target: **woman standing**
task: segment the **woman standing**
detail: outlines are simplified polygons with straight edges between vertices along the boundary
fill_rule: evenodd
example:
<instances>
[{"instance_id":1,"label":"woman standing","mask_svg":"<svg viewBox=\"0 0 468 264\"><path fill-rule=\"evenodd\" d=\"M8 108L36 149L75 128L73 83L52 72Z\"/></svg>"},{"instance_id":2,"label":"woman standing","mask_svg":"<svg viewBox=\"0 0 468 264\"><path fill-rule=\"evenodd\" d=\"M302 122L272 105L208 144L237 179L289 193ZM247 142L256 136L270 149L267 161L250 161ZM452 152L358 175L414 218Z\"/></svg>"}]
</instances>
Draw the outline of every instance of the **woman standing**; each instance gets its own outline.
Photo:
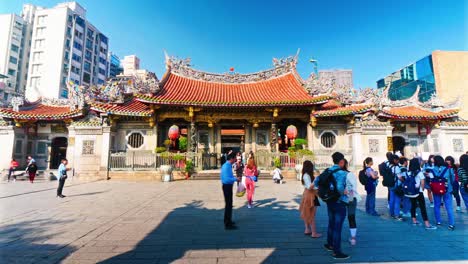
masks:
<instances>
[{"instance_id":1,"label":"woman standing","mask_svg":"<svg viewBox=\"0 0 468 264\"><path fill-rule=\"evenodd\" d=\"M406 174L404 179L411 182L410 177L414 177L415 186L419 191L417 195L412 196L412 195L404 195L409 198L411 203L411 213L412 221L414 226L420 225L416 218L416 208L418 204L419 206L426 230L433 230L437 228L429 223L426 208L424 194L423 194L425 183L425 177L420 168L420 162L418 158L414 158L410 160L409 169Z\"/></svg>"},{"instance_id":2,"label":"woman standing","mask_svg":"<svg viewBox=\"0 0 468 264\"><path fill-rule=\"evenodd\" d=\"M30 182L33 183L38 169L36 163L34 162L30 164L29 164L27 168L27 170L29 177Z\"/></svg>"},{"instance_id":3,"label":"woman standing","mask_svg":"<svg viewBox=\"0 0 468 264\"><path fill-rule=\"evenodd\" d=\"M366 213L371 215L374 216L379 216L379 215L375 209L376 193L376 189L378 182L378 172L374 170L373 171L372 165L373 167L373 160L371 157L367 157L363 162L363 168L367 177L367 183L365 187L366 193L367 191L366 202Z\"/></svg>"},{"instance_id":4,"label":"woman standing","mask_svg":"<svg viewBox=\"0 0 468 264\"><path fill-rule=\"evenodd\" d=\"M465 204L465 206L468 213L468 155L466 154L465 154L460 157L460 165L458 169L459 180L461 184L460 193Z\"/></svg>"},{"instance_id":5,"label":"woman standing","mask_svg":"<svg viewBox=\"0 0 468 264\"><path fill-rule=\"evenodd\" d=\"M453 188L452 183L454 179L454 174L453 170L447 167L444 160L441 156L438 155L434 157L434 167L432 171L433 177L431 181L441 180L446 183L446 188L445 193L435 193L436 190L432 190L434 199L434 212L437 224L437 225L441 225L441 218L440 211L441 203L443 200L447 213L449 222L448 229L452 231L455 229L454 224L454 218L452 200L452 195L451 193Z\"/></svg>"},{"instance_id":6,"label":"woman standing","mask_svg":"<svg viewBox=\"0 0 468 264\"><path fill-rule=\"evenodd\" d=\"M253 198L254 193L255 189L255 177L258 177L258 171L253 156L248 159L244 174L245 174L245 182L246 190L247 194L248 208L252 208Z\"/></svg>"},{"instance_id":7,"label":"woman standing","mask_svg":"<svg viewBox=\"0 0 468 264\"><path fill-rule=\"evenodd\" d=\"M430 206L431 208L434 207L434 203L433 196L430 186L430 179L429 174L432 170L434 166L434 155L430 155L427 161L423 166L423 173L425 176L425 184L424 188L427 190L428 196L430 202Z\"/></svg>"},{"instance_id":8,"label":"woman standing","mask_svg":"<svg viewBox=\"0 0 468 264\"><path fill-rule=\"evenodd\" d=\"M315 178L314 175L314 166L312 162L308 160L303 162L302 174L302 178L301 182L304 187L304 190L302 200L299 209L302 220L303 219L305 227L304 235L309 235L313 238L318 238L323 235L317 232L315 219L317 207L321 205L320 204L317 195L317 191L314 187L313 182Z\"/></svg>"},{"instance_id":9,"label":"woman standing","mask_svg":"<svg viewBox=\"0 0 468 264\"><path fill-rule=\"evenodd\" d=\"M357 231L356 216L355 218L357 203L361 201L361 198L357 190L357 182L356 177L353 173L348 171L348 162L345 158L345 163L343 169L348 172L346 179L346 186L347 194L349 202L347 206L348 216L348 221L350 229L350 237L349 241L352 246L356 245L356 235Z\"/></svg>"},{"instance_id":10,"label":"woman standing","mask_svg":"<svg viewBox=\"0 0 468 264\"><path fill-rule=\"evenodd\" d=\"M445 159L445 161L447 165L448 168L453 169L455 177L455 178L452 184L453 190L453 192L452 193L456 201L457 206L456 209L457 212L461 212L461 207L460 188L459 181L458 168L453 157L451 156L447 156Z\"/></svg>"}]
</instances>

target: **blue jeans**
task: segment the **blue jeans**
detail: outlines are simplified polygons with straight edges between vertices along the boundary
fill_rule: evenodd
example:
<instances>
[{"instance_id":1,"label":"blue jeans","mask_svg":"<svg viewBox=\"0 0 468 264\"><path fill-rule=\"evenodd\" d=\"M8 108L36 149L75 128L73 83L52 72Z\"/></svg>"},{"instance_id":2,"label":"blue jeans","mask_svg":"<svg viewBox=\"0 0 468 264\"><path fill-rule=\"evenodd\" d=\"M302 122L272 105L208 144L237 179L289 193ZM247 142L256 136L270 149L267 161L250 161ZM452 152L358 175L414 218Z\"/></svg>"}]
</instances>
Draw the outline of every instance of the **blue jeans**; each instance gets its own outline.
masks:
<instances>
[{"instance_id":1,"label":"blue jeans","mask_svg":"<svg viewBox=\"0 0 468 264\"><path fill-rule=\"evenodd\" d=\"M453 195L455 198L457 206L461 206L460 191L459 193L460 187L460 185L458 181L454 181L452 185L453 187Z\"/></svg>"},{"instance_id":2,"label":"blue jeans","mask_svg":"<svg viewBox=\"0 0 468 264\"><path fill-rule=\"evenodd\" d=\"M411 207L411 203L410 198L403 196L405 197L401 197L401 198L403 205L403 213L405 214L409 214L410 212Z\"/></svg>"},{"instance_id":3,"label":"blue jeans","mask_svg":"<svg viewBox=\"0 0 468 264\"><path fill-rule=\"evenodd\" d=\"M446 208L447 214L448 215L449 225L454 225L454 215L452 201L452 195L451 193L447 193L443 195L438 195L434 194L434 215L435 213L436 222L441 222L440 207L442 199L443 199L445 208Z\"/></svg>"},{"instance_id":4,"label":"blue jeans","mask_svg":"<svg viewBox=\"0 0 468 264\"><path fill-rule=\"evenodd\" d=\"M463 200L467 211L468 211L468 190L467 190L462 186L461 185L460 192L461 196Z\"/></svg>"},{"instance_id":5,"label":"blue jeans","mask_svg":"<svg viewBox=\"0 0 468 264\"><path fill-rule=\"evenodd\" d=\"M394 191L390 189L389 191L390 195L389 208L389 212L390 216L392 216L399 217L400 211L401 196L396 195Z\"/></svg>"},{"instance_id":6,"label":"blue jeans","mask_svg":"<svg viewBox=\"0 0 468 264\"><path fill-rule=\"evenodd\" d=\"M367 194L366 199L366 213L369 214L375 214L377 213L375 209L376 194L375 191L371 193L369 193Z\"/></svg>"},{"instance_id":7,"label":"blue jeans","mask_svg":"<svg viewBox=\"0 0 468 264\"><path fill-rule=\"evenodd\" d=\"M343 223L345 219L346 215L346 204L339 202L327 202L328 215L329 221L328 223L327 240L328 245L331 245L335 254L341 253L341 236Z\"/></svg>"}]
</instances>

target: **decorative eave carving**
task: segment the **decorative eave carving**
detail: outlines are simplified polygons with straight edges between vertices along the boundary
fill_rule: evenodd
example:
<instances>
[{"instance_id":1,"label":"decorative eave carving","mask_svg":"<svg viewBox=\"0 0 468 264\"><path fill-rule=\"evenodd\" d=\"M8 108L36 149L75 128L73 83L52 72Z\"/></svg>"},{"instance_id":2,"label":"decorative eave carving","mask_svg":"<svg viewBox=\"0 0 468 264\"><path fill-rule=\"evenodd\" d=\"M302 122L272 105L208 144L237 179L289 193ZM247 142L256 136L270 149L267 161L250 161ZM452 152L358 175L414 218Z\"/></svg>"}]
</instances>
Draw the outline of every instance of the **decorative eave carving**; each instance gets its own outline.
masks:
<instances>
[{"instance_id":1,"label":"decorative eave carving","mask_svg":"<svg viewBox=\"0 0 468 264\"><path fill-rule=\"evenodd\" d=\"M256 82L266 80L280 76L293 71L295 69L297 62L297 55L278 59L274 57L273 61L274 68L254 73L247 74L233 73L226 73L222 74L205 72L194 69L191 66L191 58L182 59L175 57L169 57L166 53L166 66L170 72L184 77L202 81L224 83L237 83Z\"/></svg>"},{"instance_id":2,"label":"decorative eave carving","mask_svg":"<svg viewBox=\"0 0 468 264\"><path fill-rule=\"evenodd\" d=\"M19 96L17 97L13 97L10 102L11 107L12 105L13 111L19 112L17 111L19 111L19 107L23 105L24 105L25 101L23 97Z\"/></svg>"}]
</instances>

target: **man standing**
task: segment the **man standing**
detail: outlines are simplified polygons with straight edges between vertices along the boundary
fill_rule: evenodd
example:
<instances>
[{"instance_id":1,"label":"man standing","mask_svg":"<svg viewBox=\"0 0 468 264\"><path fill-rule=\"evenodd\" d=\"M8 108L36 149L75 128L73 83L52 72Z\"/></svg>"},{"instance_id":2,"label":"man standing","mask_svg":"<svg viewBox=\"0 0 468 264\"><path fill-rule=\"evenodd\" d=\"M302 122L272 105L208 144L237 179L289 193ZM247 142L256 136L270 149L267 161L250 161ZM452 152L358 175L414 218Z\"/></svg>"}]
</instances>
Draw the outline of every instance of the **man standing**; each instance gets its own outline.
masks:
<instances>
[{"instance_id":1,"label":"man standing","mask_svg":"<svg viewBox=\"0 0 468 264\"><path fill-rule=\"evenodd\" d=\"M324 245L324 248L329 251L333 251L333 259L347 259L350 257L341 251L341 238L342 228L346 215L346 206L348 202L347 191L345 190L346 186L346 177L348 172L343 169L345 165L345 158L343 154L339 152L335 152L332 156L334 165L328 169L332 174L336 183L336 190L339 192L340 196L338 200L327 201L328 217L329 218L327 236L327 244ZM317 177L314 182L314 186L319 186L320 177Z\"/></svg>"},{"instance_id":2,"label":"man standing","mask_svg":"<svg viewBox=\"0 0 468 264\"><path fill-rule=\"evenodd\" d=\"M232 220L233 194L233 185L238 179L233 175L232 166L235 161L236 161L236 157L234 153L227 154L227 161L222 165L220 178L221 178L223 192L225 201L224 222L226 230L233 230L237 228Z\"/></svg>"},{"instance_id":3,"label":"man standing","mask_svg":"<svg viewBox=\"0 0 468 264\"><path fill-rule=\"evenodd\" d=\"M57 196L58 198L62 198L66 197L66 196L62 194L63 186L64 188L65 181L67 177L67 171L71 169L67 168L66 167L66 166L68 163L67 159L62 158L61 163L58 169L59 185L57 191Z\"/></svg>"}]
</instances>

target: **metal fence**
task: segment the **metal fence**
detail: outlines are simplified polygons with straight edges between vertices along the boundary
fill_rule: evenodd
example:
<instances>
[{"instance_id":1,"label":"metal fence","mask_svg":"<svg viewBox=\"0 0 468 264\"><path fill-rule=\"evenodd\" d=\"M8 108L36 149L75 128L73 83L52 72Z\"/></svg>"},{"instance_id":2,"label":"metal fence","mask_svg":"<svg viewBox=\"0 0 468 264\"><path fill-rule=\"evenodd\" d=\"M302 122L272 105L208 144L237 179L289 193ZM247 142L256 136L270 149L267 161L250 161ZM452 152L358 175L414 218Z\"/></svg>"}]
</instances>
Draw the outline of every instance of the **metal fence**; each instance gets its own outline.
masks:
<instances>
[{"instance_id":1,"label":"metal fence","mask_svg":"<svg viewBox=\"0 0 468 264\"><path fill-rule=\"evenodd\" d=\"M195 169L200 170L206 170L219 168L221 160L221 155L216 153L196 153L192 152L180 153L153 153L149 151L135 151L131 152L116 152L110 154L109 167L110 170L156 170L162 165L170 165L176 170L184 170L187 160L191 160ZM310 156L292 156L287 153L275 153L267 151L259 151L255 153L255 157L258 168L264 170L272 170L275 166L275 160L279 161L282 169L289 169L293 170L297 164L301 164L306 160L312 160L317 170L322 170L333 165L331 158L332 153L336 151L342 152L348 159L351 164L351 153L344 151L334 150L332 151L318 151Z\"/></svg>"}]
</instances>

